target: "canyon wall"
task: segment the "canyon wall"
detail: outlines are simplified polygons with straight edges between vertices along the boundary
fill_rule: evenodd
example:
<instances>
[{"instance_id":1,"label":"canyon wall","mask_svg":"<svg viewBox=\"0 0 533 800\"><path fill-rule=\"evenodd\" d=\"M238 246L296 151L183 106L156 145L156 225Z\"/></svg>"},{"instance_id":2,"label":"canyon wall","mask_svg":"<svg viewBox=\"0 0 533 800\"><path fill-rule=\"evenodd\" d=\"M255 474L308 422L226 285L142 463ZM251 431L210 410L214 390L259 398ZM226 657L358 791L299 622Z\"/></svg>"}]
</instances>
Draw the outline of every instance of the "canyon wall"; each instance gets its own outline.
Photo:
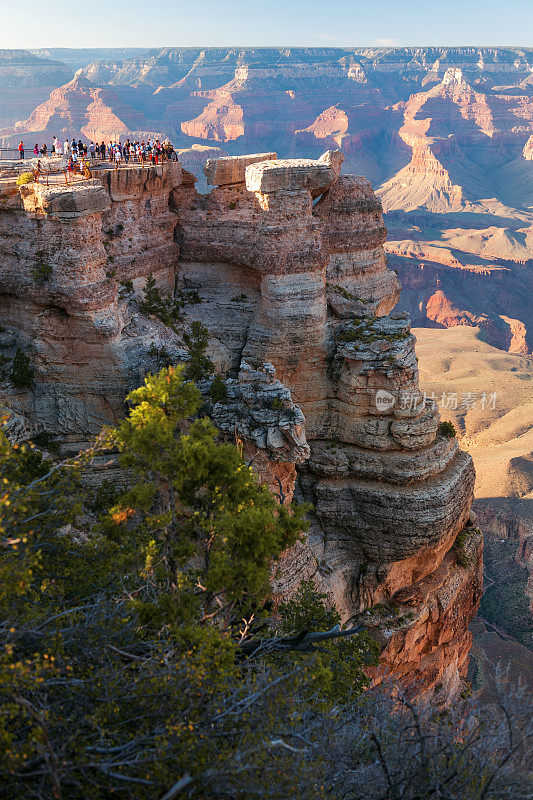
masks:
<instances>
[{"instance_id":1,"label":"canyon wall","mask_svg":"<svg viewBox=\"0 0 533 800\"><path fill-rule=\"evenodd\" d=\"M420 326L446 328L460 325L481 326L488 341L516 353L533 353L533 321L529 297L533 289L533 82L533 49L524 47L200 48L142 50L0 51L0 144L16 148L22 136L26 146L51 141L54 134L91 140L169 138L181 153L185 163L201 180L208 147L217 147L220 155L275 151L281 158L302 155L315 159L327 148L342 148L348 170L370 179L383 203L390 238L387 246L390 262L407 288L398 308L409 312ZM50 94L36 90L50 84ZM21 113L13 118L13 102Z\"/></svg>"},{"instance_id":2,"label":"canyon wall","mask_svg":"<svg viewBox=\"0 0 533 800\"><path fill-rule=\"evenodd\" d=\"M104 422L122 414L125 387L138 384L143 374L140 367L143 337L157 324L147 319L140 328L118 299L119 280L145 278L151 270L164 288L173 289L175 264L180 250L172 240L175 218L168 208L168 194L182 176L179 163L166 168L106 173L101 180L93 179L74 188L32 184L18 188L13 179L0 180L0 252L3 331L0 335L4 358L10 358L17 346L30 354L36 373L36 391L14 396L14 408L76 448L98 432ZM49 278L40 282L34 271L50 272Z\"/></svg>"},{"instance_id":3,"label":"canyon wall","mask_svg":"<svg viewBox=\"0 0 533 800\"><path fill-rule=\"evenodd\" d=\"M481 596L481 537L470 514L474 475L471 458L440 430L436 406L420 394L414 336L406 313L392 313L401 292L397 277L387 265L382 207L367 179L341 174L342 153L330 150L318 159L277 159L275 153L210 161L204 170L213 190L203 196L196 191L194 177L178 164L104 170L101 177L70 187L16 186L13 180L0 178L0 294L4 364L8 364L19 347L28 355L35 371L34 388L14 390L5 367L2 391L22 439L42 430L57 438L65 452L87 443L104 422L121 417L125 392L166 359L176 362L188 359L184 335L197 320L210 331L209 353L226 386L225 400L209 400L210 376L200 382L208 411L224 435L242 441L245 458L284 503L293 497L311 504L309 533L280 562L275 586L278 596L289 595L303 578L311 578L337 605L345 620L366 625L381 642L382 656L374 681L391 674L419 693L436 691L443 701L455 694L465 673L471 639L468 628ZM162 291L182 300L181 319L171 328L141 310L142 290L151 272Z\"/></svg>"}]
</instances>

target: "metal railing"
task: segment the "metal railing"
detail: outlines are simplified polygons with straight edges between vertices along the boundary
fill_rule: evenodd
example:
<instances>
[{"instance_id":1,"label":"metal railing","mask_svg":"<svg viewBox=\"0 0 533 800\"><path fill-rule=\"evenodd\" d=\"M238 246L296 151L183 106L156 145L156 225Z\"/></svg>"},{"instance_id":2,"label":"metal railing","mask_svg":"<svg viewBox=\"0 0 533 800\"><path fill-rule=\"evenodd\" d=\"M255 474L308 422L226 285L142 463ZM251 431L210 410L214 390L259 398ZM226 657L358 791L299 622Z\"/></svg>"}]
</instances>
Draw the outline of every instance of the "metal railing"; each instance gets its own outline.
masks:
<instances>
[{"instance_id":1,"label":"metal railing","mask_svg":"<svg viewBox=\"0 0 533 800\"><path fill-rule=\"evenodd\" d=\"M59 182L53 179L63 176L66 184L72 181L78 182L89 179L85 175L78 173L70 173L67 178L68 171L65 166L54 169L52 165L48 164L41 164L38 172L37 169L37 156L33 163L28 163L26 159L15 162L9 165L0 165L0 178L17 178L26 173L33 173L33 182L42 183L48 185Z\"/></svg>"},{"instance_id":2,"label":"metal railing","mask_svg":"<svg viewBox=\"0 0 533 800\"><path fill-rule=\"evenodd\" d=\"M33 172L35 181L49 185L56 182L55 178L63 175L66 183L87 181L91 179L93 175L79 172L81 162L80 158L74 164L75 170L69 170L64 166L54 169L54 161L69 157L64 155L55 156L49 155L37 156L33 154L23 159L9 159L9 164L0 164L0 177L18 177L25 172ZM88 168L89 173L106 169L120 170L132 166L149 167L178 160L174 151L166 151L153 158L148 156L144 158L132 153L126 160L124 156L118 161L108 154L102 157L99 153L93 155L82 156L83 162ZM0 160L6 151L14 152L18 154L18 150L11 148L0 148ZM41 161L39 173L36 172L37 161ZM46 164L41 162L46 158Z\"/></svg>"},{"instance_id":3,"label":"metal railing","mask_svg":"<svg viewBox=\"0 0 533 800\"><path fill-rule=\"evenodd\" d=\"M35 154L31 148L24 148L24 158L21 160L18 148L0 147L0 160L7 160L15 162L46 158L69 158L72 154L71 149L65 154L62 147L60 153L52 153L51 148L47 148L46 154L41 153ZM176 155L174 150L169 150L164 148L158 152L159 163L163 160L165 161L172 160ZM145 156L142 162L140 162L136 153L129 154L129 162L142 163L151 163L151 154L155 151L147 151ZM106 155L102 156L99 149L95 153L94 160L114 161L106 147ZM90 151L83 153L81 157L88 160L93 160ZM125 160L123 154L121 160Z\"/></svg>"}]
</instances>

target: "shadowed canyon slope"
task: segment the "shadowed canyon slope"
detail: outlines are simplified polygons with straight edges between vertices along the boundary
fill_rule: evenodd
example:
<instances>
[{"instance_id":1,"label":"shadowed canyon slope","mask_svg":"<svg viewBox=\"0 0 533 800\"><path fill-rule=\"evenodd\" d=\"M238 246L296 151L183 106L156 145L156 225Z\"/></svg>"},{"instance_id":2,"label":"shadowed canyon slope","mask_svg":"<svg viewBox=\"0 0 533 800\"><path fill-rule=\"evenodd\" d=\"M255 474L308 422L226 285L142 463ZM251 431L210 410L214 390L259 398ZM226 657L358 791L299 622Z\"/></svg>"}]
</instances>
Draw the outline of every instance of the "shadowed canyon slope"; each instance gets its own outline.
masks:
<instances>
[{"instance_id":1,"label":"shadowed canyon slope","mask_svg":"<svg viewBox=\"0 0 533 800\"><path fill-rule=\"evenodd\" d=\"M46 100L32 109L25 97L18 123L0 130L0 138L13 146L22 137L31 142L58 134L85 138L170 137L177 148L192 153L186 165L202 178L201 167L210 154L201 147L221 147L222 153L275 152L282 158L299 154L315 158L328 147L343 149L347 169L370 179L381 197L390 233L387 249L391 266L398 272L405 288L401 307L410 312L416 324L433 327L479 326L489 342L515 353L533 351L531 305L525 301L532 290L533 156L533 49L524 48L462 48L269 48L227 49L175 48L139 51L37 51L31 54L6 50L0 56L0 99L13 103L13 90L19 75L36 75L36 85L55 86Z\"/></svg>"},{"instance_id":2,"label":"shadowed canyon slope","mask_svg":"<svg viewBox=\"0 0 533 800\"><path fill-rule=\"evenodd\" d=\"M462 326L447 330L415 329L421 386L432 397L438 397L441 415L455 424L462 447L471 453L476 467L475 510L484 533L484 557L485 579L480 615L475 631L480 657L489 662L490 673L504 654L511 659L513 673L520 674L531 684L533 680L533 453L533 359L527 356L502 352L480 340L479 329Z\"/></svg>"}]
</instances>

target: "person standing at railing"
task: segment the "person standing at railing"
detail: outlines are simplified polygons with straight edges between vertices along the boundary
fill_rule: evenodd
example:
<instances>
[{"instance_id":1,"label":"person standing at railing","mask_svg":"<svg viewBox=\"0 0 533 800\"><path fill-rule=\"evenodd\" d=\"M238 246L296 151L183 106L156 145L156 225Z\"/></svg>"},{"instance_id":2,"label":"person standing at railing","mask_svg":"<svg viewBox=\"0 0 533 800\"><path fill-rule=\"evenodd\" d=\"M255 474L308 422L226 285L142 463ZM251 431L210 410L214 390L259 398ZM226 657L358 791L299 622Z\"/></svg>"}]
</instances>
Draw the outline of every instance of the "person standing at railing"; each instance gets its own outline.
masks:
<instances>
[{"instance_id":1,"label":"person standing at railing","mask_svg":"<svg viewBox=\"0 0 533 800\"><path fill-rule=\"evenodd\" d=\"M100 145L100 157L103 161L105 159L106 149L105 143L102 141Z\"/></svg>"},{"instance_id":2,"label":"person standing at railing","mask_svg":"<svg viewBox=\"0 0 533 800\"><path fill-rule=\"evenodd\" d=\"M34 181L38 183L39 181L39 177L42 173L41 167L41 163L40 158L37 162L36 167L35 165L33 171L34 177Z\"/></svg>"},{"instance_id":3,"label":"person standing at railing","mask_svg":"<svg viewBox=\"0 0 533 800\"><path fill-rule=\"evenodd\" d=\"M67 140L65 140L63 147L63 152L65 156L68 156L70 147L69 141Z\"/></svg>"},{"instance_id":4,"label":"person standing at railing","mask_svg":"<svg viewBox=\"0 0 533 800\"><path fill-rule=\"evenodd\" d=\"M19 157L22 161L24 158L24 145L22 141L20 141L18 148L19 153Z\"/></svg>"},{"instance_id":5,"label":"person standing at railing","mask_svg":"<svg viewBox=\"0 0 533 800\"><path fill-rule=\"evenodd\" d=\"M72 176L74 171L74 163L72 157L69 157L67 165L65 172L65 178L67 185L69 182L69 176Z\"/></svg>"},{"instance_id":6,"label":"person standing at railing","mask_svg":"<svg viewBox=\"0 0 533 800\"><path fill-rule=\"evenodd\" d=\"M94 159L95 157L95 146L93 141L91 141L89 145L89 150L91 159Z\"/></svg>"}]
</instances>

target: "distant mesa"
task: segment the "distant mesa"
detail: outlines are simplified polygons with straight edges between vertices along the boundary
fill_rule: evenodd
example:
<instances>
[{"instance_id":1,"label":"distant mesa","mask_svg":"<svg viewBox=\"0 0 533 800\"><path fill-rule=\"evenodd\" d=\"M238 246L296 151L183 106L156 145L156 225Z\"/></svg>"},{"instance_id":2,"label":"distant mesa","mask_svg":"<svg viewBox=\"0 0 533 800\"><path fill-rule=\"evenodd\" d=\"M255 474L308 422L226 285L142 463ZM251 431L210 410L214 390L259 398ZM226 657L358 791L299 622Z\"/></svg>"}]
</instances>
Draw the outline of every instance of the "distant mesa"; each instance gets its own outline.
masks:
<instances>
[{"instance_id":1,"label":"distant mesa","mask_svg":"<svg viewBox=\"0 0 533 800\"><path fill-rule=\"evenodd\" d=\"M16 147L21 137L27 144L57 135L87 139L170 138L204 193L209 188L202 168L209 157L276 152L280 158L299 157L316 160L325 149L341 148L345 158L344 171L371 179L382 204L389 233L389 259L409 288L403 299L414 310L420 325L480 324L489 340L501 347L532 351L533 320L524 298L531 296L533 261L531 230L533 223L533 49L515 47L219 48L194 48L11 51L0 51L0 145ZM401 244L407 241L419 245L420 253Z\"/></svg>"}]
</instances>

